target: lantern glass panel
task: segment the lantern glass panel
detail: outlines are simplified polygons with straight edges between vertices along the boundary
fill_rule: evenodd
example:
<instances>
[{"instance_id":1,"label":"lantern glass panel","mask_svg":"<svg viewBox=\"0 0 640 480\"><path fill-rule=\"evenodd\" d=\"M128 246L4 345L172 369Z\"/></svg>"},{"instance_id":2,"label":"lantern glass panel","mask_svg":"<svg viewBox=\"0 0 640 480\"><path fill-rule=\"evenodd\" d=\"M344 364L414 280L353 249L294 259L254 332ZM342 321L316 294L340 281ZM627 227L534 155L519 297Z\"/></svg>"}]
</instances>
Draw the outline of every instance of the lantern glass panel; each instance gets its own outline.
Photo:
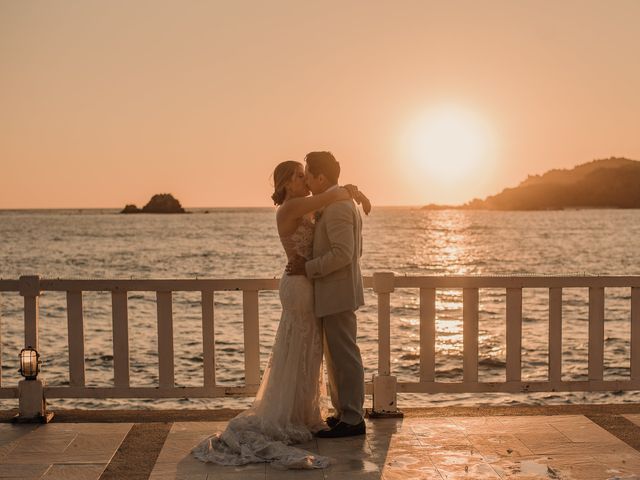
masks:
<instances>
[{"instance_id":1,"label":"lantern glass panel","mask_svg":"<svg viewBox=\"0 0 640 480\"><path fill-rule=\"evenodd\" d=\"M39 363L38 359L39 355L35 349L29 348L24 348L20 353L20 373L27 379L35 379L39 371Z\"/></svg>"}]
</instances>

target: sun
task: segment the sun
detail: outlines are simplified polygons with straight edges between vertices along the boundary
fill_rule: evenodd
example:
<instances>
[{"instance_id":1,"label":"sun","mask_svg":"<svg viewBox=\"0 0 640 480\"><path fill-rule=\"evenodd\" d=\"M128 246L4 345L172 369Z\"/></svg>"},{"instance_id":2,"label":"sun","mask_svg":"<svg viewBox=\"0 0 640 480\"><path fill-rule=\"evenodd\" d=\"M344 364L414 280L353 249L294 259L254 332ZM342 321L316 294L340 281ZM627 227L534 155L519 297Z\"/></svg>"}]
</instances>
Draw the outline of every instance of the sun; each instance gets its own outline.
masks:
<instances>
[{"instance_id":1,"label":"sun","mask_svg":"<svg viewBox=\"0 0 640 480\"><path fill-rule=\"evenodd\" d=\"M476 176L491 168L493 157L493 146L491 130L482 117L462 108L451 106L445 106L432 109L417 117L410 125L404 140L405 155L409 158L412 166L428 175L431 179L436 180L441 184L456 185L462 187Z\"/></svg>"}]
</instances>

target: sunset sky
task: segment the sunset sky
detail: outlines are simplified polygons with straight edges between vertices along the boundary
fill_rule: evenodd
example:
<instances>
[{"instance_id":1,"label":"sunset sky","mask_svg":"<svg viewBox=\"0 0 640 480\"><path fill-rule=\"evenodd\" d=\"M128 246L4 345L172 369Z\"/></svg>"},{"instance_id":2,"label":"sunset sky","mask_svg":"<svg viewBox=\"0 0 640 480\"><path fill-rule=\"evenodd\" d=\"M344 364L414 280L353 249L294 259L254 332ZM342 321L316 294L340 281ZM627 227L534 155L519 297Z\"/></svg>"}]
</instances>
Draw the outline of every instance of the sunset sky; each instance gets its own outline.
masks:
<instances>
[{"instance_id":1,"label":"sunset sky","mask_svg":"<svg viewBox=\"0 0 640 480\"><path fill-rule=\"evenodd\" d=\"M0 208L64 208L121 207L128 203L143 205L153 193L171 192L187 207L270 206L272 168L282 160L302 160L308 151L330 149L342 164L342 181L359 184L376 205L417 205L429 203L461 203L515 185L529 175L612 156L640 159L640 1L371 1L240 1L94 0L20 1L0 0Z\"/></svg>"}]
</instances>

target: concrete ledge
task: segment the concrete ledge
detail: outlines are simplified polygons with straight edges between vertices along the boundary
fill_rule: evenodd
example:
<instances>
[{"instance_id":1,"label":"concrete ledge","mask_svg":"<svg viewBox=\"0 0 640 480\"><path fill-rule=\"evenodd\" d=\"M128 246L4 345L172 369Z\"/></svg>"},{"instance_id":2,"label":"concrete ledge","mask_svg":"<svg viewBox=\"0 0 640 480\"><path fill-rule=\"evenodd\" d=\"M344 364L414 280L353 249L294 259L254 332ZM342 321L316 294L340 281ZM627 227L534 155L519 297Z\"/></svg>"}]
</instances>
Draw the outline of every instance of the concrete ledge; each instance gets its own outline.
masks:
<instances>
[{"instance_id":1,"label":"concrete ledge","mask_svg":"<svg viewBox=\"0 0 640 480\"><path fill-rule=\"evenodd\" d=\"M631 404L595 404L571 405L506 406L456 407L402 408L406 417L413 418L465 416L469 417L484 416L520 416L543 415L616 415L632 413L640 413L640 404L636 403ZM220 421L228 421L243 410L233 409L198 410L188 409L156 410L116 410L54 409L55 415L53 423L133 422L137 423L158 422ZM0 422L9 422L17 413L16 409L0 411Z\"/></svg>"}]
</instances>

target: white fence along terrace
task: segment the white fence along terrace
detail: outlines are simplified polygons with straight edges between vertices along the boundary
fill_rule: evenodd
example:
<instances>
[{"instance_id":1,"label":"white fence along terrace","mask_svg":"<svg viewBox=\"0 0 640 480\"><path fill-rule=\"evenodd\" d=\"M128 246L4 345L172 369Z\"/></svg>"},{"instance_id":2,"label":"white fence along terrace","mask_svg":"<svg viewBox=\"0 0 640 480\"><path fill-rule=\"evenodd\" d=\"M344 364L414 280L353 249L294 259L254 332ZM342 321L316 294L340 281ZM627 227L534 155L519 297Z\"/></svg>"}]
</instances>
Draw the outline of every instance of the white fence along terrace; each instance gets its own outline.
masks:
<instances>
[{"instance_id":1,"label":"white fence along terrace","mask_svg":"<svg viewBox=\"0 0 640 480\"><path fill-rule=\"evenodd\" d=\"M378 368L373 381L367 383L367 393L374 393L374 410L394 412L396 392L429 393L602 391L640 390L640 276L396 276L392 273L382 272L365 278L365 288L373 288L378 301ZM24 276L17 280L0 280L0 292L18 292L24 299L24 344L39 349L39 294L44 291L66 292L69 360L69 386L45 386L45 398L165 398L247 396L254 395L260 382L259 311L258 292L278 289L279 279L118 280L50 280L32 276ZM245 385L221 386L215 382L214 291L243 291L244 357ZM135 387L130 385L129 373L128 292L155 292L157 308L158 365L159 379L157 387ZM201 292L203 362L201 387L177 387L174 381L173 317L172 292ZM85 382L85 353L83 307L83 291L111 292L112 314L114 383L109 387L86 387ZM397 382L391 371L390 297L396 288L416 289L420 300L420 354L419 377L415 382ZM478 326L479 288L506 289L506 375L503 382L480 382L478 378ZM463 296L463 377L461 382L438 382L435 377L436 351L436 289L462 289ZM549 289L548 377L542 381L523 381L521 377L522 327L522 291L529 288ZM588 381L562 380L562 305L564 288L588 288ZM630 288L630 377L622 380L604 380L604 308L605 288ZM0 385L0 398L18 398L19 387Z\"/></svg>"}]
</instances>

